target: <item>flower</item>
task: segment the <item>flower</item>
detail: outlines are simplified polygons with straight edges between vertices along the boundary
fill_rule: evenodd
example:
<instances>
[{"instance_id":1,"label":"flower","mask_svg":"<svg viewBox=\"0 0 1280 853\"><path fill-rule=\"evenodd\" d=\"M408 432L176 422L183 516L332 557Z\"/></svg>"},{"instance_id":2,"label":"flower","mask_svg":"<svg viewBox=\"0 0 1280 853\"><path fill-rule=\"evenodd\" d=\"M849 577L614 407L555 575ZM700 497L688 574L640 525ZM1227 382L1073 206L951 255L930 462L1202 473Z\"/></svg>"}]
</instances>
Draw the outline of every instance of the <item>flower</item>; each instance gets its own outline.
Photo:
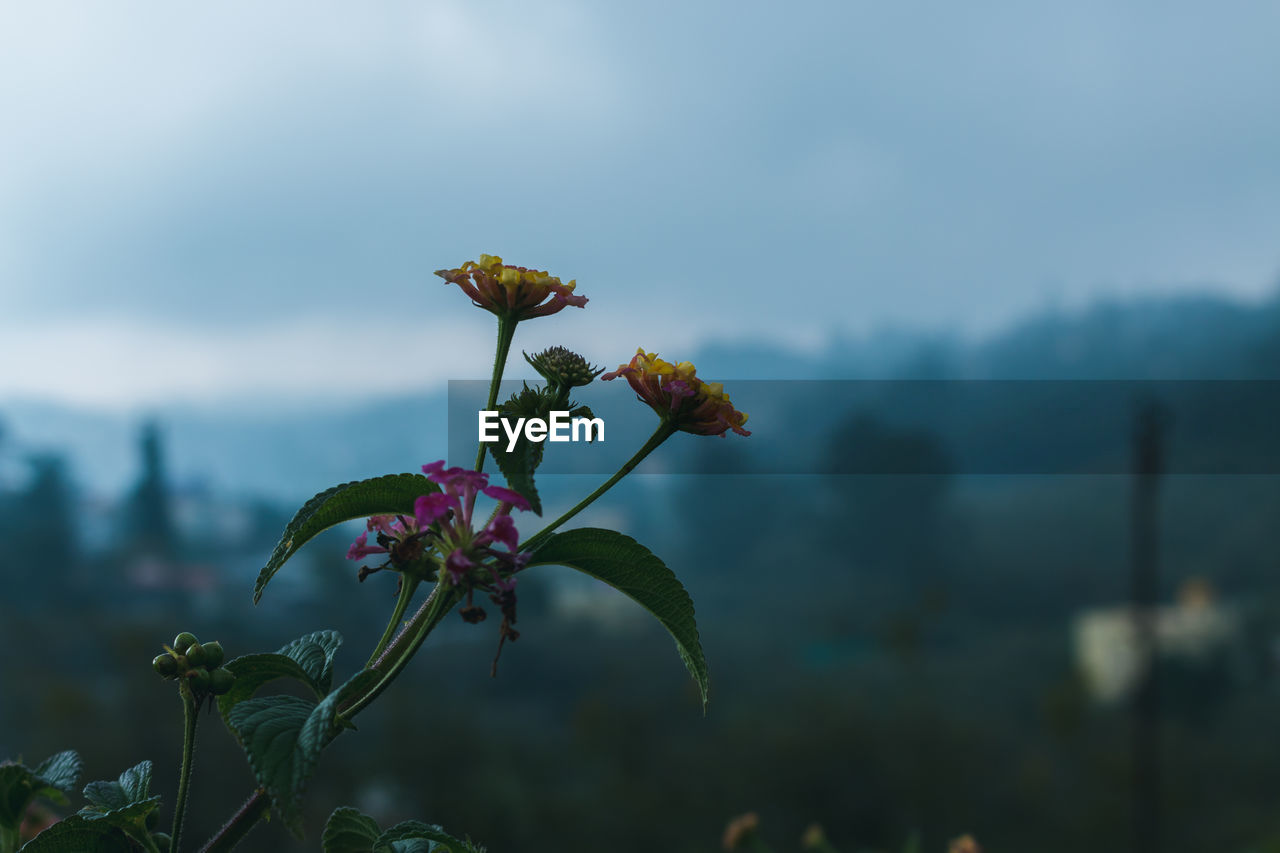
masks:
<instances>
[{"instance_id":1,"label":"flower","mask_svg":"<svg viewBox=\"0 0 1280 853\"><path fill-rule=\"evenodd\" d=\"M442 578L450 585L465 593L466 603L461 610L463 620L474 623L485 619L483 610L471 603L476 589L486 592L504 615L500 631L499 653L505 641L520 636L513 626L516 620L515 574L527 566L531 554L518 551L519 535L510 513L512 509L529 510L529 503L520 493L504 487L489 485L487 474L456 467L448 468L442 459L421 467L427 478L441 489L416 498L412 516L373 516L348 550L348 559L361 559L372 554L388 554L388 562L375 569L361 568L361 580L370 573L389 567L399 571L412 567ZM480 493L499 502L495 512L478 532L473 527L475 503ZM368 535L377 530L377 545L369 545Z\"/></svg>"},{"instance_id":2,"label":"flower","mask_svg":"<svg viewBox=\"0 0 1280 853\"><path fill-rule=\"evenodd\" d=\"M819 850L824 847L829 847L826 837L821 825L814 823L808 826L801 837L802 850Z\"/></svg>"},{"instance_id":3,"label":"flower","mask_svg":"<svg viewBox=\"0 0 1280 853\"><path fill-rule=\"evenodd\" d=\"M573 293L577 281L572 280L566 284L546 272L504 264L501 257L481 254L478 261L467 261L460 268L435 271L447 282L457 284L472 300L474 304L499 316L519 321L557 313L567 306L584 307L588 299Z\"/></svg>"},{"instance_id":4,"label":"flower","mask_svg":"<svg viewBox=\"0 0 1280 853\"><path fill-rule=\"evenodd\" d=\"M751 433L743 427L749 417L734 408L721 383L707 383L698 378L693 364L689 362L673 364L660 359L656 353L648 354L641 348L628 364L620 365L617 370L603 375L601 379L607 382L624 375L640 400L653 408L661 417L666 418L679 430L701 435L725 435L729 429L745 437Z\"/></svg>"},{"instance_id":5,"label":"flower","mask_svg":"<svg viewBox=\"0 0 1280 853\"><path fill-rule=\"evenodd\" d=\"M733 818L727 825L722 840L722 847L727 851L742 849L746 842L756 835L759 825L759 817L754 811Z\"/></svg>"},{"instance_id":6,"label":"flower","mask_svg":"<svg viewBox=\"0 0 1280 853\"><path fill-rule=\"evenodd\" d=\"M981 847L973 837L966 834L951 841L948 848L949 853L981 853Z\"/></svg>"}]
</instances>

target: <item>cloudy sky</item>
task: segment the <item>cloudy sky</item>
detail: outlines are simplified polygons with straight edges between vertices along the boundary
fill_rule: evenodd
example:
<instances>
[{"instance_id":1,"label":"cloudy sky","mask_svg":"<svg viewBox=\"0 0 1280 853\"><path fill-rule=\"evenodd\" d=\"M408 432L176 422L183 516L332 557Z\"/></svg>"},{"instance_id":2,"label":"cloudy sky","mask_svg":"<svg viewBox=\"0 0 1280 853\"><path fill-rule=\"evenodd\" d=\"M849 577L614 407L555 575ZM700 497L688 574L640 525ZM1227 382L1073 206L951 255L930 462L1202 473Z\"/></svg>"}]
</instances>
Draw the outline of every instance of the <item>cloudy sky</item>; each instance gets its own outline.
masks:
<instances>
[{"instance_id":1,"label":"cloudy sky","mask_svg":"<svg viewBox=\"0 0 1280 853\"><path fill-rule=\"evenodd\" d=\"M576 280L591 306L524 326L516 345L574 344L598 362L619 363L640 345L677 356L707 340L762 335L797 347L890 325L980 336L1048 305L1079 306L1099 296L1209 289L1251 300L1273 292L1280 264L1280 5L1270 2L878 2L387 2L41 3L0 4L0 395L40 395L110 407L249 396L356 397L487 376L490 319L430 273L486 252Z\"/></svg>"}]
</instances>

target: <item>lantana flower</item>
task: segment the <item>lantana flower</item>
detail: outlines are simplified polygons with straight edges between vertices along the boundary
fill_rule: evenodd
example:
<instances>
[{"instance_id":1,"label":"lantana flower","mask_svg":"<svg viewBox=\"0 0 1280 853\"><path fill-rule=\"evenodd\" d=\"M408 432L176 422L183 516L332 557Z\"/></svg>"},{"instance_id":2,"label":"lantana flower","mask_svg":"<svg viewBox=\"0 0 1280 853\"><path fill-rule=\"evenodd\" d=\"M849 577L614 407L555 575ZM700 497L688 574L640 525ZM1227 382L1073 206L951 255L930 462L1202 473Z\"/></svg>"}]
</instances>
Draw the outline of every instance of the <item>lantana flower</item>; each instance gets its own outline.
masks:
<instances>
[{"instance_id":1,"label":"lantana flower","mask_svg":"<svg viewBox=\"0 0 1280 853\"><path fill-rule=\"evenodd\" d=\"M531 554L519 551L519 535L510 513L512 509L529 510L528 501L516 491L489 484L487 474L455 467L447 469L443 460L422 466L429 480L439 485L442 490L417 497L412 516L374 516L366 521L366 532L360 534L348 549L348 559L359 560L374 554L388 554L388 563L373 569L361 568L360 578L386 567L398 570L429 562L447 584L464 589L467 600L460 613L467 622L482 622L486 613L472 603L475 589L487 592L503 614L498 651L507 639L517 640L515 574L528 564ZM496 511L480 530L473 529L475 502L480 493L499 502ZM369 532L377 531L376 546L368 543Z\"/></svg>"},{"instance_id":2,"label":"lantana flower","mask_svg":"<svg viewBox=\"0 0 1280 853\"><path fill-rule=\"evenodd\" d=\"M743 427L749 417L734 408L721 383L705 382L697 377L694 365L687 361L674 364L660 359L656 353L648 354L641 347L630 362L600 377L606 382L624 376L639 398L679 430L700 435L725 435L730 429L744 437L751 434Z\"/></svg>"},{"instance_id":3,"label":"lantana flower","mask_svg":"<svg viewBox=\"0 0 1280 853\"><path fill-rule=\"evenodd\" d=\"M456 269L438 270L435 274L460 287L472 300L474 304L499 316L517 321L554 314L569 306L584 307L588 300L574 293L576 279L565 283L546 272L504 264L501 257L481 254L478 261L468 261Z\"/></svg>"}]
</instances>

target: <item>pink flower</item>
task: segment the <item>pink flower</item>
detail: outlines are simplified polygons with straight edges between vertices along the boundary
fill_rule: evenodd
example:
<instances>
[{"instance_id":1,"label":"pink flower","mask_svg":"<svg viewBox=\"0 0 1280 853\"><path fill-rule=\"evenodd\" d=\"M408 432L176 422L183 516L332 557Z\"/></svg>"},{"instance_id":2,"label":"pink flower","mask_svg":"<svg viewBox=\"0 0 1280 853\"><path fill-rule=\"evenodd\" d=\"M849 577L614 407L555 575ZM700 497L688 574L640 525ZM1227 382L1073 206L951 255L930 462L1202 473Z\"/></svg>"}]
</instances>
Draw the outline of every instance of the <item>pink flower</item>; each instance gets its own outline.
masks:
<instances>
[{"instance_id":1,"label":"pink flower","mask_svg":"<svg viewBox=\"0 0 1280 853\"><path fill-rule=\"evenodd\" d=\"M369 546L367 543L368 534L366 532L359 535L349 548L346 556L348 560L360 560L372 554L382 554L389 553L388 548L377 546Z\"/></svg>"}]
</instances>

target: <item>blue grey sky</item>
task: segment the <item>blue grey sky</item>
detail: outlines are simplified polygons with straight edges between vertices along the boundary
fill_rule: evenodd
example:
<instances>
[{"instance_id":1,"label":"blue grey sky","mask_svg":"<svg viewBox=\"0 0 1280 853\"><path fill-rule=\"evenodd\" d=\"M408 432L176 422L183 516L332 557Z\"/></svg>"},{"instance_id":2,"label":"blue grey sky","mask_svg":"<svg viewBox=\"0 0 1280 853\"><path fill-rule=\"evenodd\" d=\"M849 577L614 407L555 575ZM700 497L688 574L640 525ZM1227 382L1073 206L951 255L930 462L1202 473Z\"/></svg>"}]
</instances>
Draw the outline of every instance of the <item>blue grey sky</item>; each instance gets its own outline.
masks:
<instances>
[{"instance_id":1,"label":"blue grey sky","mask_svg":"<svg viewBox=\"0 0 1280 853\"><path fill-rule=\"evenodd\" d=\"M1080 0L1072 3L652 2L110 3L45 2L0 5L0 390L113 407L249 396L358 398L488 375L490 318L430 273L488 252L577 281L590 306L522 326L518 348L564 342L611 366L643 346L677 357L707 341L758 336L797 347L890 326L981 336L1048 305L1081 306L1098 297L1208 289L1249 301L1272 293L1280 270L1280 11L1277 3Z\"/></svg>"}]
</instances>

